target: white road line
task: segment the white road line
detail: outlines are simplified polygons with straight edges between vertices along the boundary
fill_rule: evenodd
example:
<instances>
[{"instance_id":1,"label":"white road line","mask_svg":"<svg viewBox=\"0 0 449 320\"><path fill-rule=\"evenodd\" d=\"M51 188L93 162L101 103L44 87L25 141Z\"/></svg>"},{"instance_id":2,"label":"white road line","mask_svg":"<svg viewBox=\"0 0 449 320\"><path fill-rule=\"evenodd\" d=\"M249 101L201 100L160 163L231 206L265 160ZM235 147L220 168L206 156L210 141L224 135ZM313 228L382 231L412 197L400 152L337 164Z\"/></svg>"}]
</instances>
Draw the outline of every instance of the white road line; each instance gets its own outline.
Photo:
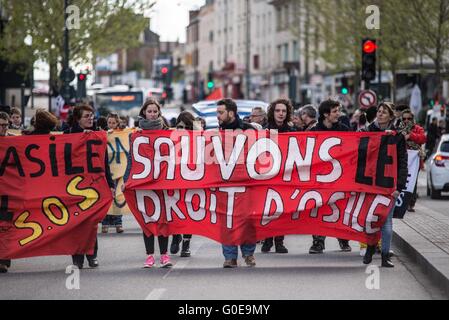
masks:
<instances>
[{"instance_id":1,"label":"white road line","mask_svg":"<svg viewBox=\"0 0 449 320\"><path fill-rule=\"evenodd\" d=\"M157 289L153 289L145 299L146 300L160 300L162 296L167 290L168 289L163 288L159 288Z\"/></svg>"},{"instance_id":2,"label":"white road line","mask_svg":"<svg viewBox=\"0 0 449 320\"><path fill-rule=\"evenodd\" d=\"M169 275L174 269L178 270L182 270L184 268L189 264L190 260L191 259L187 259L185 260L181 260L175 263L173 267L163 276L163 279L166 279ZM201 248L202 244L201 244L196 248L191 250L191 255L195 255L200 248ZM183 259L185 259L184 257Z\"/></svg>"}]
</instances>

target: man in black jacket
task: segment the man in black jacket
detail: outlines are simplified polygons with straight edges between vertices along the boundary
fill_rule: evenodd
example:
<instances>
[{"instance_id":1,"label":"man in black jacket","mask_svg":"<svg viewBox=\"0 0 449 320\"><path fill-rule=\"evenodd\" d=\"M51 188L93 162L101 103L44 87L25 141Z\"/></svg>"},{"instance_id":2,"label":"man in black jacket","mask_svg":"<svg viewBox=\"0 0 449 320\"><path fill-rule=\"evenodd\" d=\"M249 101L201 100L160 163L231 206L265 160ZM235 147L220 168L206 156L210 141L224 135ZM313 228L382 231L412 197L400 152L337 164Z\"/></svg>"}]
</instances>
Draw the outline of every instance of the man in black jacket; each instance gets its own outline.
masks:
<instances>
[{"instance_id":1,"label":"man in black jacket","mask_svg":"<svg viewBox=\"0 0 449 320\"><path fill-rule=\"evenodd\" d=\"M341 104L337 101L332 100L328 100L321 103L319 107L319 122L309 131L349 131L349 127L344 124L340 122L341 112ZM323 253L325 246L325 242L326 236L313 235L313 243L309 251L310 254L316 254ZM338 239L341 250L345 252L349 252L353 249L349 246L349 241L344 239Z\"/></svg>"},{"instance_id":2,"label":"man in black jacket","mask_svg":"<svg viewBox=\"0 0 449 320\"><path fill-rule=\"evenodd\" d=\"M255 129L251 125L242 121L238 116L236 103L231 99L222 99L217 104L217 117L220 130ZM223 266L225 268L235 268L239 265L237 264L238 252L238 246L235 246L222 244L222 248L225 259ZM256 243L248 243L240 246L246 265L253 268L256 264L254 256L254 252L256 248Z\"/></svg>"}]
</instances>

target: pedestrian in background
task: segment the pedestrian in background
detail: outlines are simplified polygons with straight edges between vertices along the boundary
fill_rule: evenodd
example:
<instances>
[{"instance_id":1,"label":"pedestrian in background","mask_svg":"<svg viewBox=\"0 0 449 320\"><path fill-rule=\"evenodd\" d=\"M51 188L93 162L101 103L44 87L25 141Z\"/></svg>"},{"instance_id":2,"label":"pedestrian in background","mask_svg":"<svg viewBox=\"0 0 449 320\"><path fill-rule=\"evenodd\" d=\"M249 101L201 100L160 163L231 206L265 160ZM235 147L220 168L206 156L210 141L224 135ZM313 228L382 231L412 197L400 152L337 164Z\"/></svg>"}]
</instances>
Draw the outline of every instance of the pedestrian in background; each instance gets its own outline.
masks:
<instances>
[{"instance_id":1,"label":"pedestrian in background","mask_svg":"<svg viewBox=\"0 0 449 320\"><path fill-rule=\"evenodd\" d=\"M301 109L298 109L293 112L292 120L293 124L293 125L296 131L303 131L304 129L304 123L301 117Z\"/></svg>"},{"instance_id":2,"label":"pedestrian in background","mask_svg":"<svg viewBox=\"0 0 449 320\"><path fill-rule=\"evenodd\" d=\"M376 120L368 126L367 132L386 132L393 135L391 138L395 140L397 153L397 181L396 190L391 194L393 204L385 222L381 230L382 236L381 243L382 267L392 268L395 265L391 262L390 255L390 250L393 231L393 215L396 203L396 200L402 190L405 189L408 173L408 157L404 135L400 134L396 134L397 130L394 124L396 121L394 104L386 102L379 104ZM363 259L363 263L367 264L371 263L374 254L376 250L376 245L369 245L366 250L366 253Z\"/></svg>"},{"instance_id":3,"label":"pedestrian in background","mask_svg":"<svg viewBox=\"0 0 449 320\"><path fill-rule=\"evenodd\" d=\"M251 112L250 119L250 123L255 123L260 125L263 127L265 127L267 123L267 114L265 110L261 107L254 107Z\"/></svg>"},{"instance_id":4,"label":"pedestrian in background","mask_svg":"<svg viewBox=\"0 0 449 320\"><path fill-rule=\"evenodd\" d=\"M406 142L406 146L407 150L415 150L419 152L420 161L420 165L419 170L423 169L424 165L425 153L422 147L426 141L426 137L424 129L415 122L415 117L410 109L405 109L402 113L402 118L398 130L404 137ZM414 208L418 197L417 188L417 183L416 183L408 208L408 212L415 212Z\"/></svg>"},{"instance_id":5,"label":"pedestrian in background","mask_svg":"<svg viewBox=\"0 0 449 320\"><path fill-rule=\"evenodd\" d=\"M33 124L33 128L35 128L28 134L31 135L45 135L49 134L53 131L54 131L57 126L59 121L57 117L52 114L44 109L37 109L35 113Z\"/></svg>"},{"instance_id":6,"label":"pedestrian in background","mask_svg":"<svg viewBox=\"0 0 449 320\"><path fill-rule=\"evenodd\" d=\"M19 108L12 108L11 111L10 120L10 124L9 128L15 130L23 130L24 128L24 127L22 123L22 114Z\"/></svg>"},{"instance_id":7,"label":"pedestrian in background","mask_svg":"<svg viewBox=\"0 0 449 320\"><path fill-rule=\"evenodd\" d=\"M290 123L292 117L293 107L290 101L285 99L279 99L274 101L270 104L268 108L267 119L267 124L264 129L274 130L280 133L295 132L296 130ZM279 236L267 238L264 240L261 249L262 253L269 253L274 244L275 248L275 252L283 254L288 253L288 249L284 245L284 235L279 235Z\"/></svg>"},{"instance_id":8,"label":"pedestrian in background","mask_svg":"<svg viewBox=\"0 0 449 320\"><path fill-rule=\"evenodd\" d=\"M300 112L302 123L303 121L303 131L311 131L313 127L317 124L317 110L313 105L309 104L302 107Z\"/></svg>"},{"instance_id":9,"label":"pedestrian in background","mask_svg":"<svg viewBox=\"0 0 449 320\"><path fill-rule=\"evenodd\" d=\"M426 158L430 157L433 152L435 148L436 144L440 137L440 131L438 127L438 118L434 117L431 122L427 129L426 146L425 145L426 151Z\"/></svg>"}]
</instances>

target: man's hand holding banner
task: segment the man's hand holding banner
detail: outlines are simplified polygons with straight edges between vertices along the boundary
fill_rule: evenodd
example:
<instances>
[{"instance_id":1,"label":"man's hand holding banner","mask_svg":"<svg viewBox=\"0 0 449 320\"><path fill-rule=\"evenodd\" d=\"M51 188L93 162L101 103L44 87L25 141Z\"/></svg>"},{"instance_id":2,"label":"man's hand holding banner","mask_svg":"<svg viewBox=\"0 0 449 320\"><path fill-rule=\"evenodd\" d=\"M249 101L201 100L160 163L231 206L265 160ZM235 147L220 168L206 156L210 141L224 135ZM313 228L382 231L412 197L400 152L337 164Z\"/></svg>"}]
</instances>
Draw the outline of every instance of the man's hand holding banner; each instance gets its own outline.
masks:
<instances>
[{"instance_id":1,"label":"man's hand holding banner","mask_svg":"<svg viewBox=\"0 0 449 320\"><path fill-rule=\"evenodd\" d=\"M125 196L130 209L147 235L192 234L202 235L228 245L250 243L272 236L290 234L311 234L332 236L375 244L380 239L380 229L393 203L392 193L396 188L397 165L396 160L396 146L389 136L376 133L350 133L334 132L277 134L273 132L248 130L224 132L150 131L133 134L131 140L131 171L126 185Z\"/></svg>"}]
</instances>

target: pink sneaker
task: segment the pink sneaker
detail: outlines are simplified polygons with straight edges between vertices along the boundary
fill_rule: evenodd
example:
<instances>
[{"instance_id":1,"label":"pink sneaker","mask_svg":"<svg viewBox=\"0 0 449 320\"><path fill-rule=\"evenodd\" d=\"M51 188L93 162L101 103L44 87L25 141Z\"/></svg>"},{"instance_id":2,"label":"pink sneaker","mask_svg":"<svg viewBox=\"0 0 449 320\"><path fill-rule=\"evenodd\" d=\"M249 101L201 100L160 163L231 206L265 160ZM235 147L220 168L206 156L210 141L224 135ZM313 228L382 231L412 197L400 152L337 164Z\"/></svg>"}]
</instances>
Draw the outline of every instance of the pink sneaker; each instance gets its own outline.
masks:
<instances>
[{"instance_id":1,"label":"pink sneaker","mask_svg":"<svg viewBox=\"0 0 449 320\"><path fill-rule=\"evenodd\" d=\"M144 264L144 268L149 268L153 267L155 263L155 259L154 259L153 255L149 255L146 260Z\"/></svg>"},{"instance_id":2,"label":"pink sneaker","mask_svg":"<svg viewBox=\"0 0 449 320\"><path fill-rule=\"evenodd\" d=\"M170 257L166 254L164 255L162 255L160 259L160 267L163 268L167 268L172 266L172 264L170 260Z\"/></svg>"}]
</instances>

